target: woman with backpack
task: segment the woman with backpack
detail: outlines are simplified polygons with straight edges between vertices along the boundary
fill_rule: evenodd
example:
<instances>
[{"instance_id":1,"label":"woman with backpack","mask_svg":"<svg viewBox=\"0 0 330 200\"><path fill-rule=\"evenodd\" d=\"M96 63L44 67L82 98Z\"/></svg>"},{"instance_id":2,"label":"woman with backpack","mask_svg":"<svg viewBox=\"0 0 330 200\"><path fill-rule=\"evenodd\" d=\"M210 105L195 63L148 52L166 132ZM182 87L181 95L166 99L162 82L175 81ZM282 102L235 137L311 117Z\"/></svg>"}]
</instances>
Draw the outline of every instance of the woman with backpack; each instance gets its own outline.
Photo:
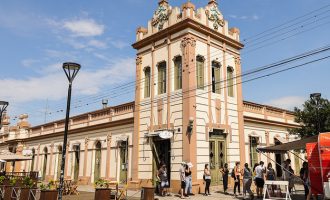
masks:
<instances>
[{"instance_id":1,"label":"woman with backpack","mask_svg":"<svg viewBox=\"0 0 330 200\"><path fill-rule=\"evenodd\" d=\"M228 165L226 162L223 167L220 171L222 174L223 182L224 194L229 194L227 193L228 185L228 180L229 172Z\"/></svg>"},{"instance_id":2,"label":"woman with backpack","mask_svg":"<svg viewBox=\"0 0 330 200\"><path fill-rule=\"evenodd\" d=\"M235 165L234 169L233 170L231 175L234 180L235 184L234 185L234 196L237 197L236 190L237 187L239 195L241 195L240 190L240 181L241 173L240 166L240 162L236 162Z\"/></svg>"}]
</instances>

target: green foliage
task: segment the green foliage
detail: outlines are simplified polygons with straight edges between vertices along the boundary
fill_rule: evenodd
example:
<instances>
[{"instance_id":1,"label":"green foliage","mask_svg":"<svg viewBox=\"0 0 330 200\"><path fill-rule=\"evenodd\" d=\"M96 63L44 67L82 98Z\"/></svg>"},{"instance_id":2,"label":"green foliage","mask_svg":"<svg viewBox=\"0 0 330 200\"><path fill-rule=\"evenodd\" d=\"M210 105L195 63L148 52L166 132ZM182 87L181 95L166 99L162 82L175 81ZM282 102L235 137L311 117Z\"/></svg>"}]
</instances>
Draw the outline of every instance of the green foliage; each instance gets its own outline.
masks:
<instances>
[{"instance_id":1,"label":"green foliage","mask_svg":"<svg viewBox=\"0 0 330 200\"><path fill-rule=\"evenodd\" d=\"M28 188L32 188L34 185L34 184L33 180L29 177L25 177L22 182L24 186Z\"/></svg>"},{"instance_id":2,"label":"green foliage","mask_svg":"<svg viewBox=\"0 0 330 200\"><path fill-rule=\"evenodd\" d=\"M17 178L16 177L12 177L11 179L10 177L10 184L9 182L10 186L15 186L17 181Z\"/></svg>"},{"instance_id":3,"label":"green foliage","mask_svg":"<svg viewBox=\"0 0 330 200\"><path fill-rule=\"evenodd\" d=\"M295 107L294 112L295 118L295 122L299 123L301 126L301 128L297 128L289 129L290 134L297 134L301 137L307 137L319 134L318 129L318 119L319 117L320 125L320 132L330 132L330 104L329 100L321 98L320 97L319 104L317 107L317 102L314 100L308 100L303 104L303 108L301 109Z\"/></svg>"},{"instance_id":4,"label":"green foliage","mask_svg":"<svg viewBox=\"0 0 330 200\"><path fill-rule=\"evenodd\" d=\"M0 184L1 186L6 178L5 176L0 176Z\"/></svg>"},{"instance_id":5,"label":"green foliage","mask_svg":"<svg viewBox=\"0 0 330 200\"><path fill-rule=\"evenodd\" d=\"M94 184L94 187L97 188L108 188L109 187L109 183L103 179L101 179L97 180Z\"/></svg>"},{"instance_id":6,"label":"green foliage","mask_svg":"<svg viewBox=\"0 0 330 200\"><path fill-rule=\"evenodd\" d=\"M54 181L52 180L47 183L49 184L42 184L39 186L40 190L44 191L49 190L56 190L56 185Z\"/></svg>"}]
</instances>

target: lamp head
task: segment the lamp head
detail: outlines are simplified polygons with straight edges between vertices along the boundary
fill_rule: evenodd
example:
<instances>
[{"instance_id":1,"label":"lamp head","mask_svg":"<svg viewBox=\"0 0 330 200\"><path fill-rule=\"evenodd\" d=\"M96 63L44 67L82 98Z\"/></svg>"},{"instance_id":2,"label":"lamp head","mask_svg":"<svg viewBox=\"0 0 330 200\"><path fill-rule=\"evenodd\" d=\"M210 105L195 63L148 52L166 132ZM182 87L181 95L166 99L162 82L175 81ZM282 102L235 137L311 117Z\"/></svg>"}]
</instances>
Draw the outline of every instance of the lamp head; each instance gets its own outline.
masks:
<instances>
[{"instance_id":1,"label":"lamp head","mask_svg":"<svg viewBox=\"0 0 330 200\"><path fill-rule=\"evenodd\" d=\"M69 62L65 62L67 63L63 63L63 70L64 70L67 77L70 83L71 83L77 74L81 67L81 65L77 63Z\"/></svg>"}]
</instances>

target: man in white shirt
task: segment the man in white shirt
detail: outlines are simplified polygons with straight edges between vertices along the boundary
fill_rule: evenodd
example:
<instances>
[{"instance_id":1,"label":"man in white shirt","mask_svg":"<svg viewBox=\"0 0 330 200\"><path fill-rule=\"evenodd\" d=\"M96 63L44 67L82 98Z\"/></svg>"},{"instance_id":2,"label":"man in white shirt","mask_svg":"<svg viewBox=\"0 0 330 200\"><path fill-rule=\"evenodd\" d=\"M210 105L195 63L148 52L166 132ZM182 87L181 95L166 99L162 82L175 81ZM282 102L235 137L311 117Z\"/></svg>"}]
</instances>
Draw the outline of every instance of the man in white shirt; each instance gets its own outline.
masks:
<instances>
[{"instance_id":1,"label":"man in white shirt","mask_svg":"<svg viewBox=\"0 0 330 200\"><path fill-rule=\"evenodd\" d=\"M260 164L256 167L255 172L256 172L255 181L257 188L257 196L258 198L262 198L262 193L265 181L264 183L264 175L266 171L266 168L264 166L264 162L262 161L260 161Z\"/></svg>"}]
</instances>

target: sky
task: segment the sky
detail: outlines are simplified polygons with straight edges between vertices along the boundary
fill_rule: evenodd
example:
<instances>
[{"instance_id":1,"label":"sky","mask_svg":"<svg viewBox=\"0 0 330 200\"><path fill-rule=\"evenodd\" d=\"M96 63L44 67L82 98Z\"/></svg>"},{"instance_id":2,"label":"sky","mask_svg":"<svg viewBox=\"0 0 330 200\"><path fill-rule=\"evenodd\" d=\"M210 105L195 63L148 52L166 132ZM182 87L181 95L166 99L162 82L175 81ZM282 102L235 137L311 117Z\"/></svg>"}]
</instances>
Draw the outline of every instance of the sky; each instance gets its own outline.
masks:
<instances>
[{"instance_id":1,"label":"sky","mask_svg":"<svg viewBox=\"0 0 330 200\"><path fill-rule=\"evenodd\" d=\"M156 0L123 0L119 1L99 0L90 1L84 0L58 1L30 0L23 1L17 0L0 0L0 100L9 101L8 113L11 117L12 124L17 123L17 117L23 113L28 113L30 123L37 125L65 117L66 98L68 82L62 69L62 63L70 61L79 63L82 67L73 84L72 115L95 110L101 108L101 98L109 99L109 105L116 105L134 100L135 56L136 52L131 46L135 40L136 27L146 26L158 5ZM221 0L218 7L231 27L238 27L241 34L240 38L245 47L241 52L242 58L242 71L245 72L330 44L330 2L325 0ZM310 93L319 92L326 98L330 98L330 87L329 78L330 70L329 59L320 61L271 76L249 82L243 84L243 95L245 100L276 106L287 109L292 109L296 106L301 106L304 101L308 99ZM314 57L284 66L290 67L330 55L328 51ZM206 7L208 0L191 0L198 7ZM180 6L187 1L179 0L169 0L171 7ZM278 68L263 73L262 75L282 69ZM117 88L122 85L127 85L123 88ZM249 80L249 76L242 79Z\"/></svg>"}]
</instances>

